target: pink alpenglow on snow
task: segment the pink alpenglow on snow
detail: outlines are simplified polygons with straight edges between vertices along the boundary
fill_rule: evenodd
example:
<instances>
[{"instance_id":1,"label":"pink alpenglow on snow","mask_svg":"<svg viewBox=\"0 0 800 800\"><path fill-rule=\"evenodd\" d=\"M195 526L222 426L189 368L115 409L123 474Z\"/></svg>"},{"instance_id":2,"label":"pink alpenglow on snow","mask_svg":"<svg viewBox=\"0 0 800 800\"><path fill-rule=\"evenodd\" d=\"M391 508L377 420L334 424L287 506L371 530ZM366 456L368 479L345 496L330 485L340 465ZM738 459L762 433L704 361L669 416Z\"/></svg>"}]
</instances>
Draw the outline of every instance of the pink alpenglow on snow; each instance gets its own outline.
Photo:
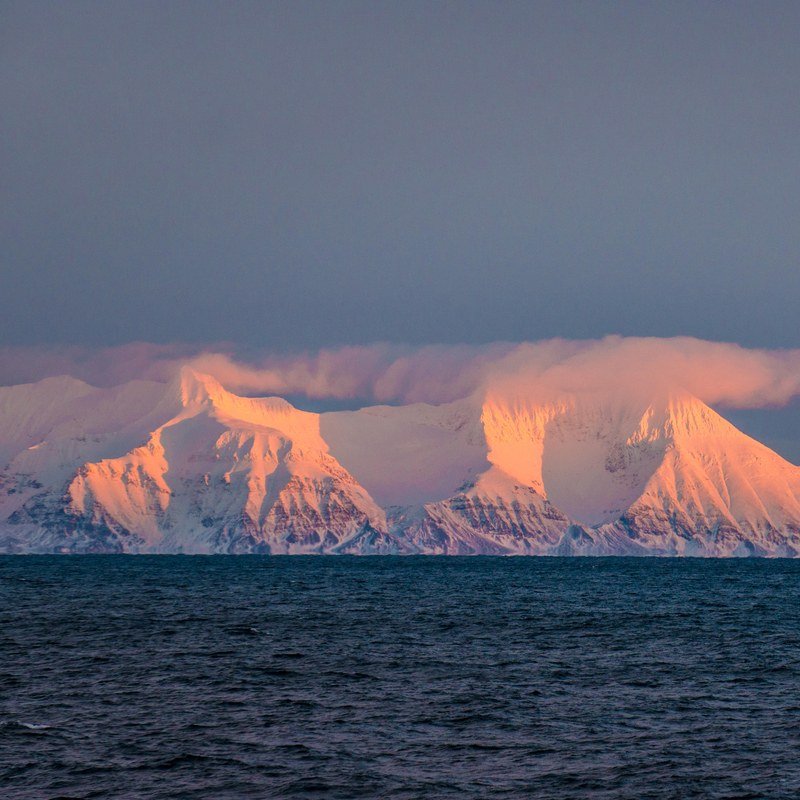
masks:
<instances>
[{"instance_id":1,"label":"pink alpenglow on snow","mask_svg":"<svg viewBox=\"0 0 800 800\"><path fill-rule=\"evenodd\" d=\"M354 348L244 365L221 353L177 357L178 348L142 358L143 348L134 349L141 377L101 388L66 375L0 388L0 552L379 553L602 555L794 556L800 554L800 469L737 429L708 405L755 406L786 402L798 392L799 353L760 351L691 339L613 339L592 342L557 341L478 348ZM320 413L303 412L282 398L245 396L262 387L315 397L369 397L406 403ZM107 357L81 361L103 370Z\"/></svg>"}]
</instances>

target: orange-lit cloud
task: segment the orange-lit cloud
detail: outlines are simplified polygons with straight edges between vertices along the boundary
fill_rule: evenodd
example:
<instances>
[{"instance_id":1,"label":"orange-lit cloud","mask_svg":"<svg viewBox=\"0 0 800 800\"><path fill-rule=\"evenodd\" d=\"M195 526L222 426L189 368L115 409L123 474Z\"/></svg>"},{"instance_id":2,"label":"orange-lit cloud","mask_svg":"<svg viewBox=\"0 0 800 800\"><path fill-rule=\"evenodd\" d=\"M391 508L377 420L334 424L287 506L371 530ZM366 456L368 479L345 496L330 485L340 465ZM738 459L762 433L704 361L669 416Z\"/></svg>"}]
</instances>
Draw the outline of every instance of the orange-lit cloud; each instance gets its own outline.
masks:
<instances>
[{"instance_id":1,"label":"orange-lit cloud","mask_svg":"<svg viewBox=\"0 0 800 800\"><path fill-rule=\"evenodd\" d=\"M555 392L574 393L620 392L650 395L670 391L685 391L712 405L745 408L783 405L800 393L800 350L770 350L748 349L735 344L705 341L689 337L649 338L609 336L601 340L585 341L551 341L520 344L493 366L486 382L496 389L511 393L550 395Z\"/></svg>"}]
</instances>

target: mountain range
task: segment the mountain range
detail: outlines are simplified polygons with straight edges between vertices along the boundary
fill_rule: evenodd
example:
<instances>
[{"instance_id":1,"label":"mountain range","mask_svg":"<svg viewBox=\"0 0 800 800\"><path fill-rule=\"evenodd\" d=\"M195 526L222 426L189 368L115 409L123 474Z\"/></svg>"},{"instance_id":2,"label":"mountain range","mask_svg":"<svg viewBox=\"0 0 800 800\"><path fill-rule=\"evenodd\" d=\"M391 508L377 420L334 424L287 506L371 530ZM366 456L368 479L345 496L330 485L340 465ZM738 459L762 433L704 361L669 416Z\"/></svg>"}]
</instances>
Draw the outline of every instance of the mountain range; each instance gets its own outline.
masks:
<instances>
[{"instance_id":1,"label":"mountain range","mask_svg":"<svg viewBox=\"0 0 800 800\"><path fill-rule=\"evenodd\" d=\"M169 384L137 380L110 388L97 388L68 376L0 389L0 553L242 553L761 556L800 555L800 469L740 431L702 401L679 390L654 396L564 394L545 398L488 388L454 403L372 407L318 414L299 410L282 398L248 398L231 393L212 377L184 366Z\"/></svg>"}]
</instances>

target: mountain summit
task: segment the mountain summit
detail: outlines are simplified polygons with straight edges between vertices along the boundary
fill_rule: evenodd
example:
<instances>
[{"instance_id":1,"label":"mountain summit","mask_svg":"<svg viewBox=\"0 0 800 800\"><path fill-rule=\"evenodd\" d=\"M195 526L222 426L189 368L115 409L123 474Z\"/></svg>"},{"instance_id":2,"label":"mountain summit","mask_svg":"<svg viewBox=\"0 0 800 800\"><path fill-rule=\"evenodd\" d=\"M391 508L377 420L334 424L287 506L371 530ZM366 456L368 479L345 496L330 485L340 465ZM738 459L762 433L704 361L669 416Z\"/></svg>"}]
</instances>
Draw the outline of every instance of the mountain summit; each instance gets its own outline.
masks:
<instances>
[{"instance_id":1,"label":"mountain summit","mask_svg":"<svg viewBox=\"0 0 800 800\"><path fill-rule=\"evenodd\" d=\"M184 367L169 385L139 380L105 390L65 377L0 389L0 552L320 553L577 554L740 556L794 556L800 553L800 469L744 434L696 398L678 392L657 398L565 395L542 402L489 392L444 405L375 406L353 411L318 414L298 410L282 398L247 398L228 392L216 379Z\"/></svg>"}]
</instances>

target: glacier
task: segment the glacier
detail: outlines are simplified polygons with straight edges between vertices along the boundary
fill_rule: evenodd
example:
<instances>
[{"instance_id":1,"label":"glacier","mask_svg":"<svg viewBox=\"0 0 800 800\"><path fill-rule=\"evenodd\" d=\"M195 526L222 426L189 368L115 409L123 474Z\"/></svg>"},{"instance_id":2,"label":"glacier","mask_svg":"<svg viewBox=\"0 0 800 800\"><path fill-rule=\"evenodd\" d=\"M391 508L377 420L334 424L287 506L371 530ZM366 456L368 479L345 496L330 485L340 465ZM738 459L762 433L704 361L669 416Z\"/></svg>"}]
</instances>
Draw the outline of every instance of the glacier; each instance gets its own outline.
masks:
<instances>
[{"instance_id":1,"label":"glacier","mask_svg":"<svg viewBox=\"0 0 800 800\"><path fill-rule=\"evenodd\" d=\"M793 556L800 554L800 469L739 430L699 399L680 391L648 394L568 394L541 399L486 387L462 400L440 405L373 406L354 411L316 413L300 410L279 397L253 398L233 394L212 377L184 366L168 384L139 380L103 389L66 376L0 389L0 553L174 553L530 555Z\"/></svg>"}]
</instances>

